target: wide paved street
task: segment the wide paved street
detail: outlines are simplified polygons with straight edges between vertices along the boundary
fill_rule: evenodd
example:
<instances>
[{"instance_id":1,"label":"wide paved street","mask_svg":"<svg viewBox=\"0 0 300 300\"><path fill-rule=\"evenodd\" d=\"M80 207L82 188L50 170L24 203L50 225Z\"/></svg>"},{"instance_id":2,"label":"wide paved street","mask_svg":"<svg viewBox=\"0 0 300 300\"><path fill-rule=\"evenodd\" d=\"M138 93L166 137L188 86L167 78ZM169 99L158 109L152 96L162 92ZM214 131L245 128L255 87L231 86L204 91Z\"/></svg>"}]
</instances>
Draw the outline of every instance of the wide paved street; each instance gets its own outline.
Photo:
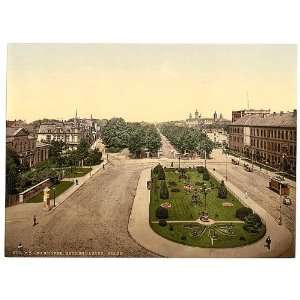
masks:
<instances>
[{"instance_id":1,"label":"wide paved street","mask_svg":"<svg viewBox=\"0 0 300 300\"><path fill-rule=\"evenodd\" d=\"M96 251L103 252L103 256L113 256L118 255L128 257L150 257L154 255L137 244L129 235L127 228L129 216L136 188L140 173L145 167L149 167L149 163L144 166L143 161L132 164L123 159L112 159L111 165L107 167L104 172L98 173L73 194L59 207L51 213L39 218L39 223L36 227L32 227L31 218L28 225L21 220L17 222L11 220L7 222L6 242L7 250L12 250L16 248L18 240L14 239L14 233L10 228L17 230L21 230L22 234L18 236L24 247L33 251ZM25 235L29 235L28 244L22 240L22 236L26 239ZM8 209L22 209L21 205Z\"/></svg>"}]
</instances>

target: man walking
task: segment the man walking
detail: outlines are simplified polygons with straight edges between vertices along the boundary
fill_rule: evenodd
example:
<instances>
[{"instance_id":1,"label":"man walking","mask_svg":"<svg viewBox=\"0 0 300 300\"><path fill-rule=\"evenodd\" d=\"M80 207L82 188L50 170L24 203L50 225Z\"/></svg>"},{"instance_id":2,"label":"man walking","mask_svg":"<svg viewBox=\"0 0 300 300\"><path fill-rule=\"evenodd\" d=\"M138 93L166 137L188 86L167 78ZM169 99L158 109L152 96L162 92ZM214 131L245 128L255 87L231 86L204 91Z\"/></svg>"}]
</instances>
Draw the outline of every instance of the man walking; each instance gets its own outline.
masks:
<instances>
[{"instance_id":1,"label":"man walking","mask_svg":"<svg viewBox=\"0 0 300 300\"><path fill-rule=\"evenodd\" d=\"M267 247L269 251L271 246L271 240L269 235L266 240L265 248L266 247Z\"/></svg>"},{"instance_id":2,"label":"man walking","mask_svg":"<svg viewBox=\"0 0 300 300\"><path fill-rule=\"evenodd\" d=\"M35 226L39 223L37 223L37 219L35 215L33 217L33 226Z\"/></svg>"}]
</instances>

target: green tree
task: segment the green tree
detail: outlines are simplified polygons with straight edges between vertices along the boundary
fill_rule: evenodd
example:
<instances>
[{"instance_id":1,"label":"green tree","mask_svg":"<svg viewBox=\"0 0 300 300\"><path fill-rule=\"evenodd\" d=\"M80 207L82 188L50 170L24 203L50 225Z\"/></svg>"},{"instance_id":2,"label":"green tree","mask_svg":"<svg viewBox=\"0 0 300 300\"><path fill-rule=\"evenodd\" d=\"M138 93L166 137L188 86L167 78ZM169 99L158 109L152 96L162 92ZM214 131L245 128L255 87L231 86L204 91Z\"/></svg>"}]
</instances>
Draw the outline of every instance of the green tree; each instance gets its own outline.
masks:
<instances>
[{"instance_id":1,"label":"green tree","mask_svg":"<svg viewBox=\"0 0 300 300\"><path fill-rule=\"evenodd\" d=\"M165 181L166 180L162 180L161 182L160 191L160 198L163 199L168 199L169 197L169 193L167 185Z\"/></svg>"},{"instance_id":2,"label":"green tree","mask_svg":"<svg viewBox=\"0 0 300 300\"><path fill-rule=\"evenodd\" d=\"M218 197L222 199L228 198L227 197L227 190L225 185L224 180L222 180L220 185L218 189Z\"/></svg>"},{"instance_id":3,"label":"green tree","mask_svg":"<svg viewBox=\"0 0 300 300\"><path fill-rule=\"evenodd\" d=\"M20 175L19 175L22 169L18 156L15 152L8 147L6 147L6 195L11 194L15 194L16 192L17 182Z\"/></svg>"},{"instance_id":4,"label":"green tree","mask_svg":"<svg viewBox=\"0 0 300 300\"><path fill-rule=\"evenodd\" d=\"M203 174L203 180L208 181L210 178L210 176L208 171L205 167L204 169Z\"/></svg>"}]
</instances>

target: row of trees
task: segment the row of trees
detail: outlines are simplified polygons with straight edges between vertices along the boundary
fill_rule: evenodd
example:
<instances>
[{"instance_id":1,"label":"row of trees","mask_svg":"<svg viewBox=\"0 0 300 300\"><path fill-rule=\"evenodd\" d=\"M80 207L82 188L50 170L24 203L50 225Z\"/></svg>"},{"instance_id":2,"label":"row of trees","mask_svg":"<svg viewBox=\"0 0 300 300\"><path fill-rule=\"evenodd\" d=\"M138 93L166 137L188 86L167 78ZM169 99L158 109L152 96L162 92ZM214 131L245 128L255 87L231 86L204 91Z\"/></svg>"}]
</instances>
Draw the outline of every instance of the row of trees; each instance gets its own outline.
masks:
<instances>
[{"instance_id":1,"label":"row of trees","mask_svg":"<svg viewBox=\"0 0 300 300\"><path fill-rule=\"evenodd\" d=\"M14 194L22 191L48 178L54 178L59 176L60 172L59 168L71 167L72 168L79 165L82 161L86 165L96 165L102 162L102 153L97 149L92 150L87 140L82 139L77 149L78 150L67 150L67 146L61 141L52 141L49 147L49 159L37 165L33 168L29 169L22 166L16 153L7 146L6 153L6 194Z\"/></svg>"},{"instance_id":2,"label":"row of trees","mask_svg":"<svg viewBox=\"0 0 300 300\"><path fill-rule=\"evenodd\" d=\"M64 142L60 141L52 141L49 147L49 162L52 167L71 167L80 165L82 161L85 165L95 165L101 163L102 153L97 149L90 149L90 144L87 139L82 139L79 144L76 150L69 150Z\"/></svg>"},{"instance_id":3,"label":"row of trees","mask_svg":"<svg viewBox=\"0 0 300 300\"><path fill-rule=\"evenodd\" d=\"M147 149L149 151L153 154L159 150L161 144L160 141L160 136L156 128L153 124L143 123L133 123L127 122L121 118L111 118L103 128L101 135L103 141L111 152L117 152L127 147L131 153L136 157L141 157L142 151Z\"/></svg>"},{"instance_id":4,"label":"row of trees","mask_svg":"<svg viewBox=\"0 0 300 300\"><path fill-rule=\"evenodd\" d=\"M209 139L205 133L198 129L178 126L170 123L165 123L160 125L160 130L168 139L173 146L182 154L186 153L203 155L205 150L208 158L213 149L213 142Z\"/></svg>"}]
</instances>

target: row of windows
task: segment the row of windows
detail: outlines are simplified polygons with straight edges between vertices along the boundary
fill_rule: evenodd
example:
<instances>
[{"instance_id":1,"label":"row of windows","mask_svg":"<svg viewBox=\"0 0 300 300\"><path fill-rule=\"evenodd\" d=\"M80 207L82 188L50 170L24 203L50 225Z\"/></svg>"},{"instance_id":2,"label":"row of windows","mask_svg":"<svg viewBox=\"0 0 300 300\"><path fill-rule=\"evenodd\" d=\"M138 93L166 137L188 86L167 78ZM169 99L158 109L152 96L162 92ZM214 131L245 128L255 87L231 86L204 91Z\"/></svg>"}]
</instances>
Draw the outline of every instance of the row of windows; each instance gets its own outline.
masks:
<instances>
[{"instance_id":1,"label":"row of windows","mask_svg":"<svg viewBox=\"0 0 300 300\"><path fill-rule=\"evenodd\" d=\"M35 145L34 141L28 140L29 141L23 140L23 141L18 140L14 140L12 143L12 147L14 148L16 152L21 152L33 150Z\"/></svg>"},{"instance_id":2,"label":"row of windows","mask_svg":"<svg viewBox=\"0 0 300 300\"><path fill-rule=\"evenodd\" d=\"M282 147L280 143L266 141L255 139L256 140L251 139L251 146L258 148L258 149L262 149L275 152L279 152L280 153L281 151L288 152L288 154L292 156L296 156L296 145L290 145L288 149Z\"/></svg>"},{"instance_id":3,"label":"row of windows","mask_svg":"<svg viewBox=\"0 0 300 300\"><path fill-rule=\"evenodd\" d=\"M65 138L65 136L63 135L54 135L53 137L53 141L54 140L60 141L59 140L63 141ZM66 135L66 140L67 142L71 140L71 141L75 141L77 140L77 136L71 135ZM51 140L51 135L47 135L46 138L46 139L49 143Z\"/></svg>"},{"instance_id":4,"label":"row of windows","mask_svg":"<svg viewBox=\"0 0 300 300\"><path fill-rule=\"evenodd\" d=\"M268 138L280 139L287 140L296 140L296 132L295 130L291 130L267 129L263 129L251 128L250 132L251 134L251 136L263 137Z\"/></svg>"}]
</instances>

